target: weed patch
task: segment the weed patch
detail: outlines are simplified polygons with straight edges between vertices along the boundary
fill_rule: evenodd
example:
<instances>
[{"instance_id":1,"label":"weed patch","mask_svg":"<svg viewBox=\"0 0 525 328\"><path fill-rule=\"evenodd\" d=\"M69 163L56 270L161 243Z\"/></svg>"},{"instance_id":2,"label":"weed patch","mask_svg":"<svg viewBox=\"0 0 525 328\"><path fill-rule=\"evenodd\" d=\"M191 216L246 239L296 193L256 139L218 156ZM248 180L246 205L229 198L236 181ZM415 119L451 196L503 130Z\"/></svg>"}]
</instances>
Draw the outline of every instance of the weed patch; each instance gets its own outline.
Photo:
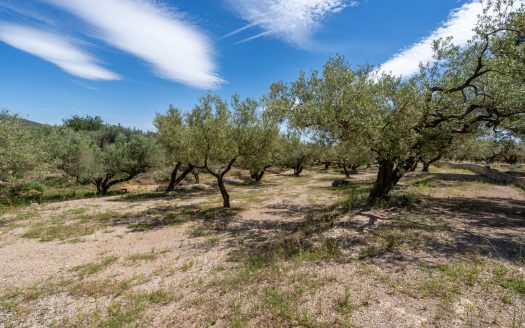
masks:
<instances>
[{"instance_id":1,"label":"weed patch","mask_svg":"<svg viewBox=\"0 0 525 328\"><path fill-rule=\"evenodd\" d=\"M93 275L102 271L111 265L118 261L118 257L114 256L108 256L98 262L94 263L90 263L82 265L76 266L70 269L71 272L76 272L79 276L83 278L87 276Z\"/></svg>"}]
</instances>

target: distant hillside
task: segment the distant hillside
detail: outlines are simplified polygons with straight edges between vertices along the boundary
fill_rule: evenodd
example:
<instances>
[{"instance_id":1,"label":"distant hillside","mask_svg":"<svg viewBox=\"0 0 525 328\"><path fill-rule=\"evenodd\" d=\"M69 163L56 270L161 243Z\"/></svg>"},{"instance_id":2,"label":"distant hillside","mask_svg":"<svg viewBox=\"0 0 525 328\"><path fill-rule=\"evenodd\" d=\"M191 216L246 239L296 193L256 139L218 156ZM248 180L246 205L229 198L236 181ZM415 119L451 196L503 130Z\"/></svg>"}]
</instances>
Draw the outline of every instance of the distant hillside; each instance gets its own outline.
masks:
<instances>
[{"instance_id":1,"label":"distant hillside","mask_svg":"<svg viewBox=\"0 0 525 328\"><path fill-rule=\"evenodd\" d=\"M36 126L47 126L50 124L46 124L30 120L22 118L19 118L20 121L29 125Z\"/></svg>"},{"instance_id":2,"label":"distant hillside","mask_svg":"<svg viewBox=\"0 0 525 328\"><path fill-rule=\"evenodd\" d=\"M0 118L5 116L10 117L15 117L21 122L31 126L51 126L48 124L38 122L23 118L17 115L14 115L6 111L1 111L0 109Z\"/></svg>"}]
</instances>

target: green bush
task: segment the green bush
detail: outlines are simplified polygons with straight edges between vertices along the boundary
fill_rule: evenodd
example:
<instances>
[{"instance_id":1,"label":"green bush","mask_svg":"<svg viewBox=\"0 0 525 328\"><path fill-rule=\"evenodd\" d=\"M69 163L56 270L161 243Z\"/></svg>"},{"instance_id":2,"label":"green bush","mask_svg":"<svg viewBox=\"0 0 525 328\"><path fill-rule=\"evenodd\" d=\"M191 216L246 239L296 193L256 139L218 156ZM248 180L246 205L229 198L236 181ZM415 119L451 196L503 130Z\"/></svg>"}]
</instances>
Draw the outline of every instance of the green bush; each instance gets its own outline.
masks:
<instances>
[{"instance_id":1,"label":"green bush","mask_svg":"<svg viewBox=\"0 0 525 328\"><path fill-rule=\"evenodd\" d=\"M46 186L51 187L58 187L62 188L67 186L70 185L70 180L66 177L46 177L44 183Z\"/></svg>"},{"instance_id":2,"label":"green bush","mask_svg":"<svg viewBox=\"0 0 525 328\"><path fill-rule=\"evenodd\" d=\"M43 185L39 183L33 182L29 182L31 183L26 183L22 184L19 188L20 192L29 192L34 190L37 191L42 194L44 193L45 189Z\"/></svg>"}]
</instances>

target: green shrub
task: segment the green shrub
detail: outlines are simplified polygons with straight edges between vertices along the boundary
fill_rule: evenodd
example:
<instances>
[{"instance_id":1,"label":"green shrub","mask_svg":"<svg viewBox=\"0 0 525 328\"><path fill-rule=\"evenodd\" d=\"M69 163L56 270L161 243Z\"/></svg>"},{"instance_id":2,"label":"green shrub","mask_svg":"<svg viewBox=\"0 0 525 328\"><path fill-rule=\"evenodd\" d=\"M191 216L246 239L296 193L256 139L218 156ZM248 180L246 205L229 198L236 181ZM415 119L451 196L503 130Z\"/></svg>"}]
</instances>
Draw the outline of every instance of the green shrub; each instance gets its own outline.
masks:
<instances>
[{"instance_id":1,"label":"green shrub","mask_svg":"<svg viewBox=\"0 0 525 328\"><path fill-rule=\"evenodd\" d=\"M26 183L21 185L19 188L20 192L29 192L34 190L37 191L42 194L44 193L45 189L43 185L39 183L33 182L29 182L31 183Z\"/></svg>"}]
</instances>

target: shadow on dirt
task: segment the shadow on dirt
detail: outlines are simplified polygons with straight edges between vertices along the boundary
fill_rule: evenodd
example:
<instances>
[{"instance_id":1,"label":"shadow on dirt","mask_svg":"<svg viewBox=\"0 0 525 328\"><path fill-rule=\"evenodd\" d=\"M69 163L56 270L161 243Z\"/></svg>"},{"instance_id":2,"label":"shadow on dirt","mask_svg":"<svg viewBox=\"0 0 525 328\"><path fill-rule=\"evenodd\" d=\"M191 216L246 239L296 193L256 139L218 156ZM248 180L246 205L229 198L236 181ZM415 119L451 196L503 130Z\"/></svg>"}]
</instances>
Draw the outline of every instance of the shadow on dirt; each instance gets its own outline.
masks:
<instances>
[{"instance_id":1,"label":"shadow on dirt","mask_svg":"<svg viewBox=\"0 0 525 328\"><path fill-rule=\"evenodd\" d=\"M210 220L201 222L206 230L212 233L228 236L228 245L233 259L238 258L240 254L259 254L264 250L272 252L278 249L295 254L308 251L327 240L332 240L346 254L354 254L352 259L363 260L367 259L384 261L400 264L404 262L419 262L426 258L443 259L470 254L476 254L515 262L521 261L525 255L525 202L515 200L487 198L468 200L462 198L426 199L421 200L424 210L413 211L397 207L385 209L359 210L350 211L343 207L317 207L280 204L267 207L260 214L269 214L284 218L280 220L242 220L235 216L219 223Z\"/></svg>"},{"instance_id":2,"label":"shadow on dirt","mask_svg":"<svg viewBox=\"0 0 525 328\"><path fill-rule=\"evenodd\" d=\"M193 237L216 236L225 241L221 244L229 249L232 260L237 260L243 256L275 252L282 255L309 252L329 241L343 253L347 260L359 260L386 261L396 265L409 262L419 262L430 258L441 260L472 253L515 262L521 261L525 253L525 201L506 198L464 198L460 197L440 198L421 196L416 203L400 205L394 201L375 208L353 207L349 200L332 206L306 205L279 203L266 206L260 209L260 217L242 218L242 208L225 209L219 208L204 209L196 205L158 207L133 216L113 221L114 225L127 225L134 231L145 231L188 222L197 223ZM423 181L431 181L432 186L445 184L449 181L491 181L476 175L449 173L431 175ZM345 191L366 195L368 183L357 183ZM406 186L397 189L402 196ZM316 187L320 193L326 188ZM190 193L189 198L199 193Z\"/></svg>"},{"instance_id":3,"label":"shadow on dirt","mask_svg":"<svg viewBox=\"0 0 525 328\"><path fill-rule=\"evenodd\" d=\"M185 199L200 198L209 196L218 192L211 187L204 189L200 187L192 186L191 185L184 188L177 188L172 192L167 193L165 192L148 192L144 193L128 194L117 197L110 199L111 201L120 202L128 202L132 203L136 202L155 201L162 199L170 200L181 199Z\"/></svg>"},{"instance_id":4,"label":"shadow on dirt","mask_svg":"<svg viewBox=\"0 0 525 328\"><path fill-rule=\"evenodd\" d=\"M220 231L219 226L229 222L239 213L240 209L232 208L233 209L214 208L204 209L195 204L180 206L170 205L160 206L146 210L142 212L138 213L127 214L119 217L112 218L109 224L112 226L127 226L133 232L140 232L158 229L168 226L174 226L183 224L189 222L208 222L213 223L215 230Z\"/></svg>"}]
</instances>

